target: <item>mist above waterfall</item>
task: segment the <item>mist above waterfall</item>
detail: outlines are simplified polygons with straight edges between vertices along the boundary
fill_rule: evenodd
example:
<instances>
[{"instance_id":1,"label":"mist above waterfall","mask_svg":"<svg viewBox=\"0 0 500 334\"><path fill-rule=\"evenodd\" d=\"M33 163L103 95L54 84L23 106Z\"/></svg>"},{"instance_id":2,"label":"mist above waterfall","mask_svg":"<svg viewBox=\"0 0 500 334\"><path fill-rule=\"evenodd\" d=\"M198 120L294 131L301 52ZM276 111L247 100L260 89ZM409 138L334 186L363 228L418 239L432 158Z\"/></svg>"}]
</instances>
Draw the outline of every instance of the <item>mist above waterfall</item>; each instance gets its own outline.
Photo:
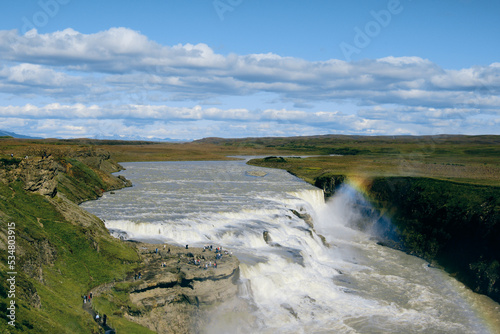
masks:
<instances>
[{"instance_id":1,"label":"mist above waterfall","mask_svg":"<svg viewBox=\"0 0 500 334\"><path fill-rule=\"evenodd\" d=\"M336 190L334 195L327 200L325 205L317 209L317 219L315 223L316 228L327 234L337 234L344 230L348 235L350 229L361 231L372 237L377 241L388 242L390 241L395 242L399 241L397 230L392 224L389 218L381 215L370 203L368 199L363 194L347 183L344 183Z\"/></svg>"}]
</instances>

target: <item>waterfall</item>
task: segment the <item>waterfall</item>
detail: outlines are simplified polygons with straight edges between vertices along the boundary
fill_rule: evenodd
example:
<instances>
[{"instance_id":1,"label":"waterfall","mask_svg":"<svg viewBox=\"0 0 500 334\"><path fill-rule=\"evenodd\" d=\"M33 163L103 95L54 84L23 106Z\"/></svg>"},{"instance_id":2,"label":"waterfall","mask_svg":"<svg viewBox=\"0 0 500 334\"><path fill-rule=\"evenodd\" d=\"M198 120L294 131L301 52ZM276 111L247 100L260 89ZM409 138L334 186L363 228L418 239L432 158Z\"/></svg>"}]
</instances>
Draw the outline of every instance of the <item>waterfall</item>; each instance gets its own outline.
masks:
<instances>
[{"instance_id":1,"label":"waterfall","mask_svg":"<svg viewBox=\"0 0 500 334\"><path fill-rule=\"evenodd\" d=\"M305 190L304 190L289 192L289 194L300 199L301 199L306 202L311 206L312 210L317 211L321 210L324 206L325 204L324 191L320 189L307 189Z\"/></svg>"},{"instance_id":2,"label":"waterfall","mask_svg":"<svg viewBox=\"0 0 500 334\"><path fill-rule=\"evenodd\" d=\"M105 220L106 225L115 235L144 240L160 240L181 245L200 246L208 243L231 250L239 258L241 279L238 299L220 305L209 318L213 320L207 327L207 333L368 333L372 332L445 333L488 332L482 320L475 316L474 309L466 300L473 300L478 306L485 303L444 272L427 266L425 261L379 245L373 239L379 219L362 196L349 186L342 187L325 203L323 191L308 184L281 170L266 169L266 175L261 177L247 175L248 166L240 162L178 162L174 163L125 163L125 176L131 179L136 186L105 195L100 200L83 203L83 207Z\"/></svg>"}]
</instances>

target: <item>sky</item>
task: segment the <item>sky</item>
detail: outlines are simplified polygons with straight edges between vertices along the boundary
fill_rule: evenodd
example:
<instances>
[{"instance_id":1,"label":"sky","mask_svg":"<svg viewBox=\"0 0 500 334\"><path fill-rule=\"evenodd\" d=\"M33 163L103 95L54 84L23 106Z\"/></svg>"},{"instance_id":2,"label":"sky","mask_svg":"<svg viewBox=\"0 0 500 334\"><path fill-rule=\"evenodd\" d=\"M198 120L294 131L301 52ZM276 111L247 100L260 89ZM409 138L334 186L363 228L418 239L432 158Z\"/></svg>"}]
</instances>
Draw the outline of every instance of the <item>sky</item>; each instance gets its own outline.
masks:
<instances>
[{"instance_id":1,"label":"sky","mask_svg":"<svg viewBox=\"0 0 500 334\"><path fill-rule=\"evenodd\" d=\"M49 138L111 138L159 140L166 139L189 140L210 137L226 138L336 134L377 135L500 134L500 0L344 0L190 0L99 1L91 0L2 0L0 4L0 129L25 135Z\"/></svg>"}]
</instances>

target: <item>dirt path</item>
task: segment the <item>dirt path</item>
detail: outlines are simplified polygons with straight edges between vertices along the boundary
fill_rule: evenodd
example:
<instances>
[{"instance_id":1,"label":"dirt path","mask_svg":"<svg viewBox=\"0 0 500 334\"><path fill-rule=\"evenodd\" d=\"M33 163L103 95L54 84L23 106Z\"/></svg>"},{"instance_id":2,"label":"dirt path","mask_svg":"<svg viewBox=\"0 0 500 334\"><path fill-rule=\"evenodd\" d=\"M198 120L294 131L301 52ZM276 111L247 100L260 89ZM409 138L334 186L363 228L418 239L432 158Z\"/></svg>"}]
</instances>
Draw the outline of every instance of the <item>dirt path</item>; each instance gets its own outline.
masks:
<instances>
[{"instance_id":1,"label":"dirt path","mask_svg":"<svg viewBox=\"0 0 500 334\"><path fill-rule=\"evenodd\" d=\"M83 309L88 312L97 323L104 329L105 333L106 334L116 334L116 333L115 329L111 328L107 323L105 325L103 322L102 315L98 315L101 317L97 320L96 321L96 316L97 314L93 308L92 307L92 302L87 300L87 302L83 304Z\"/></svg>"}]
</instances>

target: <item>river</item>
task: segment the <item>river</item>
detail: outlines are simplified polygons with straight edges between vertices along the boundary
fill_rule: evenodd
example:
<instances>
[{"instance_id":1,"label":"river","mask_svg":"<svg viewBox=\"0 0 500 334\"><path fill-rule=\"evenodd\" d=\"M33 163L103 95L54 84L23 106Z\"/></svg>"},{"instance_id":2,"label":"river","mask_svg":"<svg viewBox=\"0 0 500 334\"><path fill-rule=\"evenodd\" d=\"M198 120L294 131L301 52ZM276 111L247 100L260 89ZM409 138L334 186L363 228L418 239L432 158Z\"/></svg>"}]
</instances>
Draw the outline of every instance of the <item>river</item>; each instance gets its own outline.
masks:
<instances>
[{"instance_id":1,"label":"river","mask_svg":"<svg viewBox=\"0 0 500 334\"><path fill-rule=\"evenodd\" d=\"M244 161L221 162L152 162L124 163L125 171L119 172L132 181L133 187L106 194L99 200L83 203L82 207L105 220L106 227L115 235L133 239L193 246L213 245L231 250L240 260L239 296L218 307L208 321L206 333L499 333L500 306L488 298L474 293L440 269L430 267L426 261L380 245L369 233L348 228L362 214L353 208L353 189L342 189L325 204L322 191L282 170L260 168L246 165Z\"/></svg>"}]
</instances>

